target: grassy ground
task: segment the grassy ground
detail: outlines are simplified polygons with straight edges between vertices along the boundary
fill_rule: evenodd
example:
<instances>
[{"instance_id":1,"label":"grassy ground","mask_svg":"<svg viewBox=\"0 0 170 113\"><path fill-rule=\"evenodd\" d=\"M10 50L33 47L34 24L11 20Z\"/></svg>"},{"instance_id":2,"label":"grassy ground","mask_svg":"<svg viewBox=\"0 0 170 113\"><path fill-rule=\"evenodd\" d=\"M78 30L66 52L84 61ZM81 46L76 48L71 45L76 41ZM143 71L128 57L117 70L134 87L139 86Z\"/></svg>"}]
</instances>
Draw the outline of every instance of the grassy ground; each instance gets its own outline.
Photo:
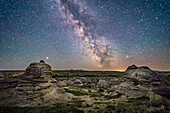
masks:
<instances>
[{"instance_id":1,"label":"grassy ground","mask_svg":"<svg viewBox=\"0 0 170 113\"><path fill-rule=\"evenodd\" d=\"M93 77L97 76L98 77L102 76L107 77L114 77L112 76L117 77L115 76L119 77L124 74L123 72L115 71L79 71L65 70L61 71L63 70L53 70L53 75L56 77L61 77L59 76L64 77L83 77L81 76L89 77Z\"/></svg>"}]
</instances>

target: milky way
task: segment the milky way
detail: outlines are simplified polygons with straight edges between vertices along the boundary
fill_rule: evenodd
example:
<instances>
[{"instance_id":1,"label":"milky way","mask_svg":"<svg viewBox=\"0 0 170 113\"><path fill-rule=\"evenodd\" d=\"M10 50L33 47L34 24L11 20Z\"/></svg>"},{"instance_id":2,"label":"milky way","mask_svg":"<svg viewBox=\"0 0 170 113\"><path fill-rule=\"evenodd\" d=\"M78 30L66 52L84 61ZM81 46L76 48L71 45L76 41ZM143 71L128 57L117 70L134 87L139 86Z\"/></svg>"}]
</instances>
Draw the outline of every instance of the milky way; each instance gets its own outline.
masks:
<instances>
[{"instance_id":1,"label":"milky way","mask_svg":"<svg viewBox=\"0 0 170 113\"><path fill-rule=\"evenodd\" d=\"M110 68L112 67L114 62L113 61L115 56L113 55L113 51L111 50L111 46L106 42L106 38L100 35L95 32L95 20L92 15L89 14L85 9L78 1L72 0L61 0L59 1L58 2L58 7L59 7L61 11L61 15L62 13L66 19L66 20L68 23L74 30L76 37L78 37L82 43L86 51L86 54L91 57L98 66L98 67L105 68Z\"/></svg>"},{"instance_id":2,"label":"milky way","mask_svg":"<svg viewBox=\"0 0 170 113\"><path fill-rule=\"evenodd\" d=\"M156 70L170 70L170 0L0 0L0 69L25 69L30 62L38 61L42 59L49 63L53 68L58 70L73 69L98 70L125 70L130 65L134 64L140 66L145 65Z\"/></svg>"}]
</instances>

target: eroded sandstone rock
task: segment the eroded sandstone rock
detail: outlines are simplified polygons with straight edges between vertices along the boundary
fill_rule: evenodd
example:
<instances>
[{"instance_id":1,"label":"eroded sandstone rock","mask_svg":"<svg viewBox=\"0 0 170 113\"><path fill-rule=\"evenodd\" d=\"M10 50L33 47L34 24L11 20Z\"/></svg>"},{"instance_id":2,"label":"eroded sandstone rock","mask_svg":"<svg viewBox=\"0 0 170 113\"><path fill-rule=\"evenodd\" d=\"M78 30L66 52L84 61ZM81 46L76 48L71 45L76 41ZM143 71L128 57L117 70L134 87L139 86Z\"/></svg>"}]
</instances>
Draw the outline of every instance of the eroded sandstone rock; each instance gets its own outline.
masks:
<instances>
[{"instance_id":1,"label":"eroded sandstone rock","mask_svg":"<svg viewBox=\"0 0 170 113\"><path fill-rule=\"evenodd\" d=\"M52 71L51 66L47 64L43 61L38 62L40 63L33 63L27 68L22 77L17 79L18 80L15 85L15 87L3 87L3 92L10 94L6 96L3 93L2 98L4 100L0 100L0 106L12 106L12 107L16 106L20 107L31 106L41 106L52 105L58 102L62 102L70 100L74 96L64 92L66 91L62 88L58 87L57 83L52 79ZM7 84L8 84L10 85L11 84L7 82Z\"/></svg>"},{"instance_id":2,"label":"eroded sandstone rock","mask_svg":"<svg viewBox=\"0 0 170 113\"><path fill-rule=\"evenodd\" d=\"M42 60L38 63L36 62L30 64L28 68L26 70L24 74L24 77L27 78L40 78L51 79L52 77L52 70L51 66L47 64Z\"/></svg>"},{"instance_id":3,"label":"eroded sandstone rock","mask_svg":"<svg viewBox=\"0 0 170 113\"><path fill-rule=\"evenodd\" d=\"M0 80L4 79L6 77L3 75L4 74L0 72Z\"/></svg>"},{"instance_id":4,"label":"eroded sandstone rock","mask_svg":"<svg viewBox=\"0 0 170 113\"><path fill-rule=\"evenodd\" d=\"M107 88L110 87L110 82L109 82L105 80L100 79L97 85L99 87Z\"/></svg>"},{"instance_id":5,"label":"eroded sandstone rock","mask_svg":"<svg viewBox=\"0 0 170 113\"><path fill-rule=\"evenodd\" d=\"M131 66L130 66L126 69L125 73L128 77L133 78L135 78L139 80L158 80L159 78L160 77L156 74L158 73L156 73L148 67L146 66L136 67L138 66L133 65Z\"/></svg>"}]
</instances>

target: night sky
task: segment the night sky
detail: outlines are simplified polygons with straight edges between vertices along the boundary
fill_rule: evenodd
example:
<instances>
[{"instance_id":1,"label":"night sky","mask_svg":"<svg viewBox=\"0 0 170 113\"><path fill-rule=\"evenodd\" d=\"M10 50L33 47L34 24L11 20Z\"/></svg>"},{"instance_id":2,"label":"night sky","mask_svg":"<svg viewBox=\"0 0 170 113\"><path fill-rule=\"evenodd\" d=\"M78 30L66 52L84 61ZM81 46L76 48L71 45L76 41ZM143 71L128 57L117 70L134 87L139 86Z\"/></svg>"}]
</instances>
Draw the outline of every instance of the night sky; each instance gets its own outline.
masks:
<instances>
[{"instance_id":1,"label":"night sky","mask_svg":"<svg viewBox=\"0 0 170 113\"><path fill-rule=\"evenodd\" d=\"M170 0L0 0L0 69L24 69L32 62L38 61L42 59L52 66L53 69L76 69L99 70L124 70L130 65L135 64L139 66L144 65L156 70L170 70Z\"/></svg>"}]
</instances>

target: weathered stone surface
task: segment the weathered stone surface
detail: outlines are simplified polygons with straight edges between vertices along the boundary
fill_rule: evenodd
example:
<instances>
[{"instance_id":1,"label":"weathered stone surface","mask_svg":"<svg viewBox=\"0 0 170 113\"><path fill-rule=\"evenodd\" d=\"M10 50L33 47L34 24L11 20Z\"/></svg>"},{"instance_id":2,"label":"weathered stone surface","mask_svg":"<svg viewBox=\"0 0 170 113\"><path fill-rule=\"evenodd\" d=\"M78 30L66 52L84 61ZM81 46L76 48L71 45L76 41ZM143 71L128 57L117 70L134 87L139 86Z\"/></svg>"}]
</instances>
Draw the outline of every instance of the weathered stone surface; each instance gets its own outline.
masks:
<instances>
[{"instance_id":1,"label":"weathered stone surface","mask_svg":"<svg viewBox=\"0 0 170 113\"><path fill-rule=\"evenodd\" d=\"M126 70L125 73L128 77L135 78L139 80L154 80L152 79L158 80L159 76L156 74L158 73L156 73L148 67L144 66L140 67L138 67L134 65L131 65L133 66L129 66Z\"/></svg>"},{"instance_id":2,"label":"weathered stone surface","mask_svg":"<svg viewBox=\"0 0 170 113\"><path fill-rule=\"evenodd\" d=\"M22 77L24 74L24 72L20 72L12 74L12 77Z\"/></svg>"},{"instance_id":3,"label":"weathered stone surface","mask_svg":"<svg viewBox=\"0 0 170 113\"><path fill-rule=\"evenodd\" d=\"M18 81L18 85L16 87L14 92L16 96L15 99L16 100L17 100L14 106L26 106L51 105L59 101L66 101L72 98L72 97L69 96L69 94L65 93L64 89L58 87L55 83L51 83L52 77L52 73L51 66L50 66L43 61L40 61L40 63L32 63L26 70L24 74L24 77Z\"/></svg>"},{"instance_id":4,"label":"weathered stone surface","mask_svg":"<svg viewBox=\"0 0 170 113\"><path fill-rule=\"evenodd\" d=\"M83 86L83 82L79 79L76 79L74 82L74 84L81 86Z\"/></svg>"},{"instance_id":5,"label":"weathered stone surface","mask_svg":"<svg viewBox=\"0 0 170 113\"><path fill-rule=\"evenodd\" d=\"M0 80L4 79L6 77L3 75L4 74L0 72Z\"/></svg>"},{"instance_id":6,"label":"weathered stone surface","mask_svg":"<svg viewBox=\"0 0 170 113\"><path fill-rule=\"evenodd\" d=\"M157 102L162 100L162 97L158 94L155 93L151 91L150 93L149 91L149 97L151 102Z\"/></svg>"},{"instance_id":7,"label":"weathered stone surface","mask_svg":"<svg viewBox=\"0 0 170 113\"><path fill-rule=\"evenodd\" d=\"M52 76L52 71L51 66L47 64L43 61L42 60L38 63L34 62L33 64L32 62L26 70L24 74L24 77L29 78L39 78L44 77L42 78L50 79Z\"/></svg>"},{"instance_id":8,"label":"weathered stone surface","mask_svg":"<svg viewBox=\"0 0 170 113\"><path fill-rule=\"evenodd\" d=\"M80 80L84 83L82 84L87 84L93 82L89 79L84 77L81 77Z\"/></svg>"},{"instance_id":9,"label":"weathered stone surface","mask_svg":"<svg viewBox=\"0 0 170 113\"><path fill-rule=\"evenodd\" d=\"M125 95L129 98L135 98L144 97L148 97L148 91L151 90L151 89L143 87L140 85L134 85L134 83L132 82L123 82L118 85L113 86L112 89L112 91L113 89L115 93L119 93L120 94Z\"/></svg>"},{"instance_id":10,"label":"weathered stone surface","mask_svg":"<svg viewBox=\"0 0 170 113\"><path fill-rule=\"evenodd\" d=\"M135 65L131 65L133 66L129 66L125 71L126 74L131 75L138 67Z\"/></svg>"},{"instance_id":11,"label":"weathered stone surface","mask_svg":"<svg viewBox=\"0 0 170 113\"><path fill-rule=\"evenodd\" d=\"M13 106L29 106L46 105L51 105L59 101L66 101L71 99L72 97L72 96L66 93L65 93L64 89L60 88L53 84L48 82L46 83L31 83L29 84L21 83L15 88L15 92L17 96L18 95L16 99L17 101L15 105Z\"/></svg>"},{"instance_id":12,"label":"weathered stone surface","mask_svg":"<svg viewBox=\"0 0 170 113\"><path fill-rule=\"evenodd\" d=\"M111 85L110 84L108 81L100 79L97 85L98 87L102 87L107 88Z\"/></svg>"},{"instance_id":13,"label":"weathered stone surface","mask_svg":"<svg viewBox=\"0 0 170 113\"><path fill-rule=\"evenodd\" d=\"M51 66L50 66L43 61L40 61L40 63L33 63L28 67L24 73L23 77L19 78L16 79L18 80L13 82L15 83L14 86L11 85L11 82L7 81L7 83L2 83L5 85L2 87L0 87L4 91L1 93L0 91L1 96L0 97L0 106L17 106L21 107L28 106L38 106L51 105L58 102L61 102L70 100L70 99L74 96L67 93L64 92L66 91L62 88L59 88L55 82L51 82L52 78L52 73ZM5 93L8 93L8 95L3 94ZM13 87L8 87L7 87L8 85Z\"/></svg>"}]
</instances>

